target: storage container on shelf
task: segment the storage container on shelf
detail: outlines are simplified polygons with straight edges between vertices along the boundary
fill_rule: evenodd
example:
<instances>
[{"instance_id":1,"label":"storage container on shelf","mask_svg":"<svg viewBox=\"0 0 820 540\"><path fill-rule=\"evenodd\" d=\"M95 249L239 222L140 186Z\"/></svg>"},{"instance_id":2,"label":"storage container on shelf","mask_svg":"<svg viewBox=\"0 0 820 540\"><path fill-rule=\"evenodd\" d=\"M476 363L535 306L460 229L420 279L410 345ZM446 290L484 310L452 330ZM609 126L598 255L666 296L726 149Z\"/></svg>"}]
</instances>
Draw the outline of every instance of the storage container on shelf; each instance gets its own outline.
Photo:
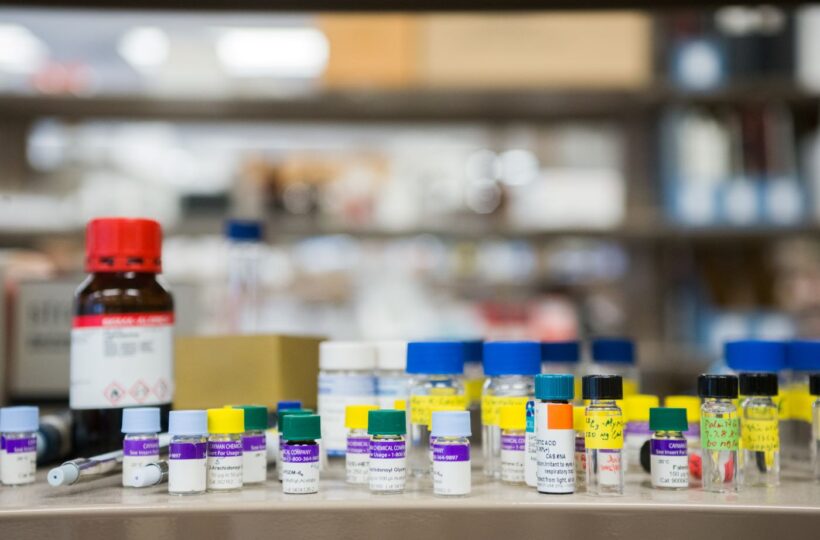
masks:
<instances>
[{"instance_id":1,"label":"storage container on shelf","mask_svg":"<svg viewBox=\"0 0 820 540\"><path fill-rule=\"evenodd\" d=\"M409 378L406 372L407 354L407 341L379 341L374 344L376 351L376 385L377 405L383 409L392 408L396 400L403 400L407 398L409 387Z\"/></svg>"},{"instance_id":2,"label":"storage container on shelf","mask_svg":"<svg viewBox=\"0 0 820 540\"><path fill-rule=\"evenodd\" d=\"M225 234L228 244L226 256L226 290L225 319L228 332L245 334L260 332L260 315L261 301L260 270L263 252L263 226L261 222L253 220L231 219L225 223Z\"/></svg>"},{"instance_id":3,"label":"storage container on shelf","mask_svg":"<svg viewBox=\"0 0 820 540\"><path fill-rule=\"evenodd\" d=\"M572 374L575 378L575 400L581 402L581 374L579 370L580 364L580 343L576 341L541 342L541 355L542 367L541 372L545 374Z\"/></svg>"},{"instance_id":4,"label":"storage container on shelf","mask_svg":"<svg viewBox=\"0 0 820 540\"><path fill-rule=\"evenodd\" d=\"M482 436L480 406L481 406L481 395L485 377L483 366L483 348L484 342L481 340L463 340L465 351L464 384L468 407L471 413L472 432L474 433L472 440L473 444L477 446L482 445Z\"/></svg>"},{"instance_id":5,"label":"storage container on shelf","mask_svg":"<svg viewBox=\"0 0 820 540\"><path fill-rule=\"evenodd\" d=\"M588 373L594 375L619 375L622 379L624 396L635 394L639 393L639 380L640 376L636 361L635 345L632 340L625 338L597 338L592 341L591 348L592 364L588 369Z\"/></svg>"},{"instance_id":6,"label":"storage container on shelf","mask_svg":"<svg viewBox=\"0 0 820 540\"><path fill-rule=\"evenodd\" d=\"M814 400L809 391L809 381L811 373L820 373L820 340L796 340L786 344L786 370L784 376L780 378L781 386L780 392L781 398L781 440L783 444L782 450L784 458L802 460L808 456L809 442L811 438L812 410Z\"/></svg>"}]
</instances>

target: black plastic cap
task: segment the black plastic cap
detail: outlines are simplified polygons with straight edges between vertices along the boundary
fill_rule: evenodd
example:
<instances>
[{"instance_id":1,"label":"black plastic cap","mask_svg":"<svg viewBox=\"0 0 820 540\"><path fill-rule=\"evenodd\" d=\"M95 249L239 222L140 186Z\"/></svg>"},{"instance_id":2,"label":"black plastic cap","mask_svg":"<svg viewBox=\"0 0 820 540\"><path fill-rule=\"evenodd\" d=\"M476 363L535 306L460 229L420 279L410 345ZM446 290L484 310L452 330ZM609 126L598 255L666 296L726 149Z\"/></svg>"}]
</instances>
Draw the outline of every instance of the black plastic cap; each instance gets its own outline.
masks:
<instances>
[{"instance_id":1,"label":"black plastic cap","mask_svg":"<svg viewBox=\"0 0 820 540\"><path fill-rule=\"evenodd\" d=\"M698 377L698 395L702 398L736 399L738 396L738 378L733 375L709 375L703 374Z\"/></svg>"},{"instance_id":2,"label":"black plastic cap","mask_svg":"<svg viewBox=\"0 0 820 540\"><path fill-rule=\"evenodd\" d=\"M623 392L622 377L615 375L591 375L583 377L582 382L582 396L584 400L618 400L623 399Z\"/></svg>"},{"instance_id":3,"label":"black plastic cap","mask_svg":"<svg viewBox=\"0 0 820 540\"><path fill-rule=\"evenodd\" d=\"M820 373L810 375L810 380L809 384L810 388L810 394L816 396L820 396Z\"/></svg>"},{"instance_id":4,"label":"black plastic cap","mask_svg":"<svg viewBox=\"0 0 820 540\"><path fill-rule=\"evenodd\" d=\"M772 373L741 373L739 377L739 382L740 394L746 396L776 396L778 393L778 379L776 374Z\"/></svg>"}]
</instances>

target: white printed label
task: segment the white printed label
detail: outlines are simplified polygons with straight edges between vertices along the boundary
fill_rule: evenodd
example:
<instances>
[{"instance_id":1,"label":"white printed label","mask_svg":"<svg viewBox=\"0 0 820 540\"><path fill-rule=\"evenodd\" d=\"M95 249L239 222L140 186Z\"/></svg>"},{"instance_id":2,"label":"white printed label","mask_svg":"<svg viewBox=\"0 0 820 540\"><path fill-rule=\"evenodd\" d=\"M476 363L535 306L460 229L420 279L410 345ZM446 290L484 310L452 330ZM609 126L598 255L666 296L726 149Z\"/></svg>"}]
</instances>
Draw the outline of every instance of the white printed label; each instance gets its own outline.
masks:
<instances>
[{"instance_id":1,"label":"white printed label","mask_svg":"<svg viewBox=\"0 0 820 540\"><path fill-rule=\"evenodd\" d=\"M28 484L35 481L36 465L36 437L27 437L16 439L5 439L6 446L0 462L0 480L5 485L15 485Z\"/></svg>"},{"instance_id":2,"label":"white printed label","mask_svg":"<svg viewBox=\"0 0 820 540\"><path fill-rule=\"evenodd\" d=\"M572 405L566 404L560 404L536 403L537 487L538 491L544 493L572 493L575 489L575 470L574 465L575 443L575 433L572 427ZM562 412L563 425L558 426L564 429L559 429L550 427L555 421L550 421L549 416L551 410L556 417Z\"/></svg>"},{"instance_id":3,"label":"white printed label","mask_svg":"<svg viewBox=\"0 0 820 540\"><path fill-rule=\"evenodd\" d=\"M524 461L525 453L521 451L502 450L501 455L501 477L502 481L512 483L520 483L524 482Z\"/></svg>"},{"instance_id":4,"label":"white printed label","mask_svg":"<svg viewBox=\"0 0 820 540\"><path fill-rule=\"evenodd\" d=\"M369 490L376 492L394 492L404 490L406 482L406 441L389 440L387 441L371 441L369 461Z\"/></svg>"},{"instance_id":5,"label":"white printed label","mask_svg":"<svg viewBox=\"0 0 820 540\"><path fill-rule=\"evenodd\" d=\"M310 494L319 492L320 469L319 446L313 445L284 444L282 451L282 470L283 494Z\"/></svg>"},{"instance_id":6,"label":"white printed label","mask_svg":"<svg viewBox=\"0 0 820 540\"><path fill-rule=\"evenodd\" d=\"M652 440L650 444L651 479L653 487L670 488L687 488L689 483L688 474L688 467L687 444L685 440L676 440L662 439L660 440Z\"/></svg>"},{"instance_id":7,"label":"white printed label","mask_svg":"<svg viewBox=\"0 0 820 540\"><path fill-rule=\"evenodd\" d=\"M206 491L207 465L207 459L171 459L168 463L168 489L169 493L183 494L188 493L200 493Z\"/></svg>"},{"instance_id":8,"label":"white printed label","mask_svg":"<svg viewBox=\"0 0 820 540\"><path fill-rule=\"evenodd\" d=\"M597 452L597 474L598 482L599 486L617 487L622 485L623 475L623 471L622 450L610 450L600 449L598 450L588 450L587 463L594 463L592 456L588 455L592 452Z\"/></svg>"},{"instance_id":9,"label":"white printed label","mask_svg":"<svg viewBox=\"0 0 820 540\"><path fill-rule=\"evenodd\" d=\"M243 469L242 442L234 440L209 441L207 447L208 451L207 464L207 489L214 491L227 491L241 489L243 481Z\"/></svg>"},{"instance_id":10,"label":"white printed label","mask_svg":"<svg viewBox=\"0 0 820 540\"><path fill-rule=\"evenodd\" d=\"M535 433L526 432L525 451L526 456L524 465L525 481L528 486L536 487L537 483L537 439Z\"/></svg>"},{"instance_id":11,"label":"white printed label","mask_svg":"<svg viewBox=\"0 0 820 540\"><path fill-rule=\"evenodd\" d=\"M433 444L433 463L432 472L434 488L434 494L438 495L457 496L466 495L471 492L471 480L470 449L468 445L445 444Z\"/></svg>"},{"instance_id":12,"label":"white printed label","mask_svg":"<svg viewBox=\"0 0 820 540\"><path fill-rule=\"evenodd\" d=\"M173 313L153 313L102 315L84 315L75 317L71 334L70 393L70 405L72 409L102 409L163 404L170 403L173 395Z\"/></svg>"},{"instance_id":13,"label":"white printed label","mask_svg":"<svg viewBox=\"0 0 820 540\"><path fill-rule=\"evenodd\" d=\"M369 474L369 447L370 441L369 437L358 437L352 436L347 438L347 449L345 458L346 472L346 482L352 484L368 484Z\"/></svg>"},{"instance_id":14,"label":"white printed label","mask_svg":"<svg viewBox=\"0 0 820 540\"><path fill-rule=\"evenodd\" d=\"M318 380L318 413L321 417L322 439L328 456L341 456L345 454L347 433L344 424L346 406L351 405L376 405L375 387L375 378L371 375L340 375L321 373Z\"/></svg>"},{"instance_id":15,"label":"white printed label","mask_svg":"<svg viewBox=\"0 0 820 540\"><path fill-rule=\"evenodd\" d=\"M253 435L243 435L242 439L243 449L243 484L263 483L267 478L267 462L266 439L264 434L255 434Z\"/></svg>"}]
</instances>

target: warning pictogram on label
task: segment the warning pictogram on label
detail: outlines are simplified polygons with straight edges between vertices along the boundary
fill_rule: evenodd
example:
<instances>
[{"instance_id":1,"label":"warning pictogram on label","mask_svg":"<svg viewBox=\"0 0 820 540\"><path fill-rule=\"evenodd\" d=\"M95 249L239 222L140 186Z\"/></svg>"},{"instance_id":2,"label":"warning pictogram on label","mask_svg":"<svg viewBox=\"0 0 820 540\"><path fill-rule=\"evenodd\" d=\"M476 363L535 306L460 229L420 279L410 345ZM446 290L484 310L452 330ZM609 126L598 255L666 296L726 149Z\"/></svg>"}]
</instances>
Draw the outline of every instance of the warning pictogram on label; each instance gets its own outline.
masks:
<instances>
[{"instance_id":1,"label":"warning pictogram on label","mask_svg":"<svg viewBox=\"0 0 820 540\"><path fill-rule=\"evenodd\" d=\"M153 387L153 392L160 400L164 400L167 396L169 388L168 384L164 379L160 379Z\"/></svg>"},{"instance_id":2,"label":"warning pictogram on label","mask_svg":"<svg viewBox=\"0 0 820 540\"><path fill-rule=\"evenodd\" d=\"M108 402L115 406L120 403L126 394L126 390L121 385L116 382L112 382L104 388L103 394Z\"/></svg>"},{"instance_id":3,"label":"warning pictogram on label","mask_svg":"<svg viewBox=\"0 0 820 540\"><path fill-rule=\"evenodd\" d=\"M150 389L146 383L142 380L138 380L130 389L129 394L139 403L143 403L148 396L150 391Z\"/></svg>"}]
</instances>

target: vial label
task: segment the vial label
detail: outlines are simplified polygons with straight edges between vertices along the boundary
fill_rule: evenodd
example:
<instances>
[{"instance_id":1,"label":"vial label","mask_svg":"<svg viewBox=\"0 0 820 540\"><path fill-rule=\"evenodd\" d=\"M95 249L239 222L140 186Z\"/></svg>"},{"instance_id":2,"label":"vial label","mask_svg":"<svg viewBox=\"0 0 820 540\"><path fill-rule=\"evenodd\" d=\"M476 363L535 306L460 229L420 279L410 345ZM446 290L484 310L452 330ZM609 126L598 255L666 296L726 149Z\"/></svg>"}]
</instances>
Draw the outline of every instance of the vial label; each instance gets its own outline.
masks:
<instances>
[{"instance_id":1,"label":"vial label","mask_svg":"<svg viewBox=\"0 0 820 540\"><path fill-rule=\"evenodd\" d=\"M283 493L290 494L304 494L317 493L319 489L320 469L320 451L318 445L298 445L285 443L282 450L282 471Z\"/></svg>"},{"instance_id":2,"label":"vial label","mask_svg":"<svg viewBox=\"0 0 820 540\"><path fill-rule=\"evenodd\" d=\"M210 441L206 444L208 449L207 466L207 489L216 491L241 489L243 481L243 468L242 445L241 441Z\"/></svg>"},{"instance_id":3,"label":"vial label","mask_svg":"<svg viewBox=\"0 0 820 540\"><path fill-rule=\"evenodd\" d=\"M70 408L75 409L103 409L153 405L170 403L173 392L173 313L161 312L106 315L84 315L74 317L71 335L70 368Z\"/></svg>"},{"instance_id":4,"label":"vial label","mask_svg":"<svg viewBox=\"0 0 820 540\"><path fill-rule=\"evenodd\" d=\"M369 479L369 461L370 441L369 437L348 437L347 442L345 463L346 467L346 482L352 484L367 484Z\"/></svg>"},{"instance_id":5,"label":"vial label","mask_svg":"<svg viewBox=\"0 0 820 540\"><path fill-rule=\"evenodd\" d=\"M123 443L123 461L122 465L123 481L122 483L124 487L134 487L132 476L136 471L149 464L159 461L159 442L157 438L151 439L141 439L133 440L125 439Z\"/></svg>"},{"instance_id":6,"label":"vial label","mask_svg":"<svg viewBox=\"0 0 820 540\"><path fill-rule=\"evenodd\" d=\"M466 495L470 493L471 485L470 446L463 444L433 444L433 465L432 470L434 489L434 495Z\"/></svg>"},{"instance_id":7,"label":"vial label","mask_svg":"<svg viewBox=\"0 0 820 540\"><path fill-rule=\"evenodd\" d=\"M737 451L740 433L739 425L739 421L735 413L731 413L721 417L702 417L701 422L702 448L706 451Z\"/></svg>"},{"instance_id":8,"label":"vial label","mask_svg":"<svg viewBox=\"0 0 820 540\"><path fill-rule=\"evenodd\" d=\"M266 439L263 433L258 435L250 435L242 437L243 458L243 483L247 484L264 482L267 477L267 458Z\"/></svg>"},{"instance_id":9,"label":"vial label","mask_svg":"<svg viewBox=\"0 0 820 540\"><path fill-rule=\"evenodd\" d=\"M408 379L404 376L378 376L376 380L376 385L377 405L383 409L393 409L395 400L406 399L408 394Z\"/></svg>"},{"instance_id":10,"label":"vial label","mask_svg":"<svg viewBox=\"0 0 820 540\"><path fill-rule=\"evenodd\" d=\"M206 491L207 465L207 445L204 441L196 443L171 443L169 447L168 476L168 493L200 493Z\"/></svg>"},{"instance_id":11,"label":"vial label","mask_svg":"<svg viewBox=\"0 0 820 540\"><path fill-rule=\"evenodd\" d=\"M650 440L651 477L653 486L667 488L688 488L688 467L687 444L685 440Z\"/></svg>"},{"instance_id":12,"label":"vial label","mask_svg":"<svg viewBox=\"0 0 820 540\"><path fill-rule=\"evenodd\" d=\"M571 404L537 403L536 408L537 470L537 487L539 492L546 493L573 493L575 488L575 469L574 464L575 442L575 433L573 427L573 408Z\"/></svg>"},{"instance_id":13,"label":"vial label","mask_svg":"<svg viewBox=\"0 0 820 540\"><path fill-rule=\"evenodd\" d=\"M375 377L371 375L348 375L320 373L318 381L318 413L322 419L322 438L325 450L329 456L343 456L345 451L347 431L344 425L345 412L347 405L376 405L376 392Z\"/></svg>"},{"instance_id":14,"label":"vial label","mask_svg":"<svg viewBox=\"0 0 820 540\"><path fill-rule=\"evenodd\" d=\"M504 396L484 395L481 399L481 409L482 425L489 426L498 426L500 419L499 417L501 408L507 406L524 407L528 401L527 397L521 396Z\"/></svg>"},{"instance_id":15,"label":"vial label","mask_svg":"<svg viewBox=\"0 0 820 540\"><path fill-rule=\"evenodd\" d=\"M777 418L772 419L744 419L742 426L742 441L744 450L759 452L767 452L780 450L780 442L778 424Z\"/></svg>"},{"instance_id":16,"label":"vial label","mask_svg":"<svg viewBox=\"0 0 820 540\"><path fill-rule=\"evenodd\" d=\"M524 482L525 437L524 435L509 435L501 434L501 478L503 482L519 483Z\"/></svg>"},{"instance_id":17,"label":"vial label","mask_svg":"<svg viewBox=\"0 0 820 540\"><path fill-rule=\"evenodd\" d=\"M464 395L456 394L456 388L439 388L435 390L449 393L433 395L417 395L411 396L409 405L410 409L410 420L412 425L420 425L426 427L431 424L431 415L434 410L465 410L467 406L467 401Z\"/></svg>"},{"instance_id":18,"label":"vial label","mask_svg":"<svg viewBox=\"0 0 820 540\"><path fill-rule=\"evenodd\" d=\"M622 454L621 450L598 450L597 457L597 464L598 484L602 486L607 486L616 487L621 486L623 465L622 460Z\"/></svg>"},{"instance_id":19,"label":"vial label","mask_svg":"<svg viewBox=\"0 0 820 540\"><path fill-rule=\"evenodd\" d=\"M379 440L371 440L370 445L369 468L369 490L379 492L401 491L405 488L406 478L406 442L402 440L383 441Z\"/></svg>"},{"instance_id":20,"label":"vial label","mask_svg":"<svg viewBox=\"0 0 820 540\"><path fill-rule=\"evenodd\" d=\"M14 438L5 440L5 451L0 462L0 480L3 484L10 485L28 484L34 482L36 470L36 436L16 439Z\"/></svg>"},{"instance_id":21,"label":"vial label","mask_svg":"<svg viewBox=\"0 0 820 540\"><path fill-rule=\"evenodd\" d=\"M526 403L526 417L525 462L524 466L525 478L525 482L528 486L535 487L537 484L537 439L535 431L535 402L531 400Z\"/></svg>"},{"instance_id":22,"label":"vial label","mask_svg":"<svg viewBox=\"0 0 820 540\"><path fill-rule=\"evenodd\" d=\"M585 417L585 447L588 449L601 449L612 450L616 449L620 450L623 446L623 417L619 414L614 414L610 411L595 411L587 410Z\"/></svg>"}]
</instances>

